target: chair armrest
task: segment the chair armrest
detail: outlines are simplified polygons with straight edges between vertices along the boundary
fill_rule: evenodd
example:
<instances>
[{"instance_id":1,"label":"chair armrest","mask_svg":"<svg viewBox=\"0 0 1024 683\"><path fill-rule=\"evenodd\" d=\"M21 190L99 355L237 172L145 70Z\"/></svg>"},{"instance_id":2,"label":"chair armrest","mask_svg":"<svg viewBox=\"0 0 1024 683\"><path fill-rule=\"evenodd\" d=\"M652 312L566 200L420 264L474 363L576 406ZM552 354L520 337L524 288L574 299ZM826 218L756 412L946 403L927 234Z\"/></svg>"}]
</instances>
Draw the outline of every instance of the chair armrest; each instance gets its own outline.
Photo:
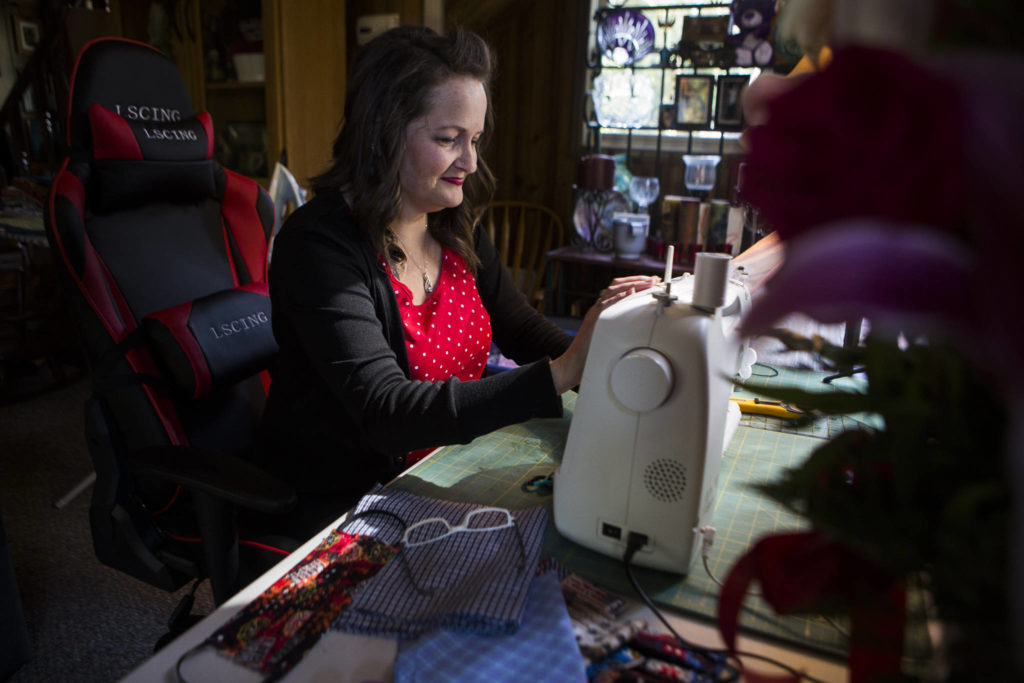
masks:
<instances>
[{"instance_id":1,"label":"chair armrest","mask_svg":"<svg viewBox=\"0 0 1024 683\"><path fill-rule=\"evenodd\" d=\"M126 464L136 474L148 476L174 484L180 485L189 490L203 493L246 509L269 514L279 514L291 507L296 501L296 495L290 486L274 478L258 467L239 458L216 451L192 446L159 446L140 450L126 458Z\"/></svg>"}]
</instances>

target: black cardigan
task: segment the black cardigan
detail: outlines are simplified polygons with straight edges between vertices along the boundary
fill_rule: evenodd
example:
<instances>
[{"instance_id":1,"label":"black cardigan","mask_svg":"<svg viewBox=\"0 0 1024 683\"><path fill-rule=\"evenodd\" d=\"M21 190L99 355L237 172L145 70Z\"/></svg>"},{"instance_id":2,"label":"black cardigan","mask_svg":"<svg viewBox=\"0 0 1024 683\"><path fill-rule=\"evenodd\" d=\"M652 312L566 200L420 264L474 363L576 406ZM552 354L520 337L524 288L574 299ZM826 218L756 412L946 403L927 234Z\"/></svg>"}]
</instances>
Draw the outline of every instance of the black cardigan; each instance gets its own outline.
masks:
<instances>
[{"instance_id":1,"label":"black cardigan","mask_svg":"<svg viewBox=\"0 0 1024 683\"><path fill-rule=\"evenodd\" d=\"M554 386L547 360L564 352L572 339L531 307L510 278L485 230L475 229L475 250L482 263L476 274L478 291L491 319L493 339L502 352L522 367L475 381L422 382L410 380L402 322L388 273L338 192L320 193L290 217L275 239L269 278L274 332L281 351L275 367L263 423L263 464L305 494L355 499L378 481L385 481L402 469L407 451L468 441L492 430L532 418L561 416L562 404Z\"/></svg>"}]
</instances>

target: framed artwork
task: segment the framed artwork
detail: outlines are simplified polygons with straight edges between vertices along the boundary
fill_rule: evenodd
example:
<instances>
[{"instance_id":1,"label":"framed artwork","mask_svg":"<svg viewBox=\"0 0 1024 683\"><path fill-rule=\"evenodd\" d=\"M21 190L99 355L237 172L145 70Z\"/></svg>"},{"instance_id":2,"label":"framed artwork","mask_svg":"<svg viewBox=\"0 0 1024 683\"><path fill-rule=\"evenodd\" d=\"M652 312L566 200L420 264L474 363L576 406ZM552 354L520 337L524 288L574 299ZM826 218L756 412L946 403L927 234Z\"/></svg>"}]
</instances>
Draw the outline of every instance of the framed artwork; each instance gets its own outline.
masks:
<instances>
[{"instance_id":1,"label":"framed artwork","mask_svg":"<svg viewBox=\"0 0 1024 683\"><path fill-rule=\"evenodd\" d=\"M676 107L675 128L694 129L708 128L711 120L714 77L706 75L678 75L676 86Z\"/></svg>"},{"instance_id":2,"label":"framed artwork","mask_svg":"<svg viewBox=\"0 0 1024 683\"><path fill-rule=\"evenodd\" d=\"M720 46L725 43L729 30L729 18L726 14L717 16L688 16L684 18L682 34L683 40L697 44L701 49L710 50Z\"/></svg>"},{"instance_id":3,"label":"framed artwork","mask_svg":"<svg viewBox=\"0 0 1024 683\"><path fill-rule=\"evenodd\" d=\"M729 30L729 17L725 15L717 16L688 16L684 19L681 38L676 50L682 59L689 62L696 67L709 67L716 66L725 68L731 64L735 50L730 46L726 46Z\"/></svg>"},{"instance_id":4,"label":"framed artwork","mask_svg":"<svg viewBox=\"0 0 1024 683\"><path fill-rule=\"evenodd\" d=\"M729 131L737 131L742 130L744 123L744 118L742 101L745 90L749 82L749 76L722 76L718 78L717 86L715 120L715 129Z\"/></svg>"},{"instance_id":5,"label":"framed artwork","mask_svg":"<svg viewBox=\"0 0 1024 683\"><path fill-rule=\"evenodd\" d=\"M676 107L674 103L672 104L664 104L660 105L659 116L659 126L663 129L671 129L676 127L675 119L676 117Z\"/></svg>"},{"instance_id":6,"label":"framed artwork","mask_svg":"<svg viewBox=\"0 0 1024 683\"><path fill-rule=\"evenodd\" d=\"M266 125L261 122L249 122L229 121L215 139L215 160L230 169L250 177L265 177L269 175L267 157Z\"/></svg>"},{"instance_id":7,"label":"framed artwork","mask_svg":"<svg viewBox=\"0 0 1024 683\"><path fill-rule=\"evenodd\" d=\"M28 54L34 51L40 39L40 27L38 23L18 18L15 21L15 25L17 45L17 52L24 54Z\"/></svg>"}]
</instances>

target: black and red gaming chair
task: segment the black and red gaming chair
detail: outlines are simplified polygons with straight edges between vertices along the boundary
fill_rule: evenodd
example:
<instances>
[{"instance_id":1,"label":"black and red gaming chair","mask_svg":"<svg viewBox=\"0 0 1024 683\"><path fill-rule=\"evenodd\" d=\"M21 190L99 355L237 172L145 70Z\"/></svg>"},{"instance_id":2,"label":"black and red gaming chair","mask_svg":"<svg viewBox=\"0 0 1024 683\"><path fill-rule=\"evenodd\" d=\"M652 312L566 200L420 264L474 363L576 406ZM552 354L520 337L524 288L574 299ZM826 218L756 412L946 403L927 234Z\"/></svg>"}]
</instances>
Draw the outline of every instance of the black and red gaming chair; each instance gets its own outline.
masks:
<instances>
[{"instance_id":1,"label":"black and red gaming chair","mask_svg":"<svg viewBox=\"0 0 1024 683\"><path fill-rule=\"evenodd\" d=\"M270 197L253 181L221 167L212 160L213 132L209 113L195 113L175 63L147 44L107 37L87 44L79 54L70 86L67 128L69 154L53 184L47 216L48 237L90 368L92 391L85 408L85 432L97 475L89 516L95 550L101 562L165 589L174 591L192 578L210 577L217 604L229 597L247 578L281 557L257 541L239 544L237 531L258 516L283 512L294 503L294 493L247 462L269 382L266 367L275 354L265 276L267 247L275 219ZM271 556L250 562L247 552L271 552Z\"/></svg>"}]
</instances>

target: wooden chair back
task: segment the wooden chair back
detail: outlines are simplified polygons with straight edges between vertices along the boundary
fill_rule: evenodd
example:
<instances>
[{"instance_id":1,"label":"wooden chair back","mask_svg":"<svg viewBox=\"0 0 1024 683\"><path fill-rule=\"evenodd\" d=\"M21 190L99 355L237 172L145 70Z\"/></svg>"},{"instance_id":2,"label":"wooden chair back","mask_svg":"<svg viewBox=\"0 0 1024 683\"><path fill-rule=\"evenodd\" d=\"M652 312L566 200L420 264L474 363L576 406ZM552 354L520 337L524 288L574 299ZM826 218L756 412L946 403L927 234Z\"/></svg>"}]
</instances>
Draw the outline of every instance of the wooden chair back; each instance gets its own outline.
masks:
<instances>
[{"instance_id":1,"label":"wooden chair back","mask_svg":"<svg viewBox=\"0 0 1024 683\"><path fill-rule=\"evenodd\" d=\"M514 281L534 307L544 313L545 276L547 265L546 253L563 245L565 237L562 219L553 211L542 205L521 201L495 201L490 203L483 213L482 221L499 252Z\"/></svg>"}]
</instances>

